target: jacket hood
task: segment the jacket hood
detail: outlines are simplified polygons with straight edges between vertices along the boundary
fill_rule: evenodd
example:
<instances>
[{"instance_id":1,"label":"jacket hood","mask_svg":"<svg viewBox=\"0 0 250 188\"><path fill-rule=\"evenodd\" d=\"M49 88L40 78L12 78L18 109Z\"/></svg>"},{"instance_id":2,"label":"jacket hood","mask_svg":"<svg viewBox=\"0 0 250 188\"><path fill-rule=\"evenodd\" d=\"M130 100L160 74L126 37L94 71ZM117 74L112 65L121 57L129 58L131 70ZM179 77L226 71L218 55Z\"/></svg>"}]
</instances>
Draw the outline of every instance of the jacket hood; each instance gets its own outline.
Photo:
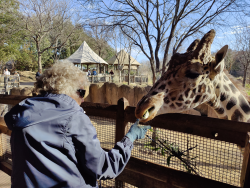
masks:
<instances>
[{"instance_id":1,"label":"jacket hood","mask_svg":"<svg viewBox=\"0 0 250 188\"><path fill-rule=\"evenodd\" d=\"M79 111L83 111L83 109L79 106L75 100L68 96L64 94L45 94L44 96L40 96L32 98L29 98L24 100L17 105L12 108L4 117L6 124L10 130L12 130L16 128L20 129L24 128L28 126L31 126L40 122L47 121L57 118L64 117L65 115L69 115L69 113L74 113L79 110Z\"/></svg>"}]
</instances>

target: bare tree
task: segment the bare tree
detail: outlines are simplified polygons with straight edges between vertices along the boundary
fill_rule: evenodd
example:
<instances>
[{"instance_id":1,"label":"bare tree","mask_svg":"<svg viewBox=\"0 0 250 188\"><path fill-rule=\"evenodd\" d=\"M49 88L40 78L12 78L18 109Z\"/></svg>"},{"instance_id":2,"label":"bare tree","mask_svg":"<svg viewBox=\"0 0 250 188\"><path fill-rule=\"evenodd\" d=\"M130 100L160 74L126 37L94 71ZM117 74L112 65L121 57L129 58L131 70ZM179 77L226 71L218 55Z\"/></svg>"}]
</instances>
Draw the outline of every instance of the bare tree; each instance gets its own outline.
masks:
<instances>
[{"instance_id":1,"label":"bare tree","mask_svg":"<svg viewBox=\"0 0 250 188\"><path fill-rule=\"evenodd\" d=\"M74 34L76 30L78 25L76 19L73 26L72 23L73 16L75 19L76 15L74 13L72 4L70 1L62 0L24 0L20 2L20 6L22 10L23 14L21 18L20 28L21 27L24 29L29 37L33 39L36 45L36 49L38 57L38 68L42 70L42 62L41 64L42 55L46 50L51 49L56 49L61 47L66 44L67 40Z\"/></svg>"},{"instance_id":2,"label":"bare tree","mask_svg":"<svg viewBox=\"0 0 250 188\"><path fill-rule=\"evenodd\" d=\"M132 54L132 50L138 50L134 48L133 49L134 44L130 37L128 37L121 32L120 28L113 28L110 40L109 41L115 48L115 54L118 64L117 68L119 72L119 83L121 80L121 72L126 64L127 61L128 63L128 86L130 83L130 75L131 65L134 63L135 59L133 61L131 54ZM133 34L135 33L130 33L131 36L135 35ZM138 53L136 56L139 54L139 50Z\"/></svg>"},{"instance_id":3,"label":"bare tree","mask_svg":"<svg viewBox=\"0 0 250 188\"><path fill-rule=\"evenodd\" d=\"M243 68L244 71L243 76L243 87L245 87L246 80L247 76L247 74L250 64L250 29L248 28L248 24L244 25L246 26L239 26L239 27L235 29L236 35L235 33L236 41L236 47L238 52L237 55L237 59L239 63Z\"/></svg>"},{"instance_id":4,"label":"bare tree","mask_svg":"<svg viewBox=\"0 0 250 188\"><path fill-rule=\"evenodd\" d=\"M106 20L109 24L109 26L116 27L120 27L121 31L134 42L135 45L139 47L144 54L149 59L153 75L153 83L156 80L155 73L159 71L160 63L159 52L161 48L164 48L164 53L163 64L161 72L164 73L166 68L170 47L173 46L173 54L176 53L186 39L191 36L202 31L202 28L222 24L226 21L221 18L223 12L233 12L239 9L245 1L233 0L196 0L198 1L186 0L182 1L178 0L128 0L113 0L109 1L99 0L81 0L82 4L88 12L89 18L101 18ZM130 36L131 32L137 33L135 37ZM167 44L163 47L161 44ZM94 4L94 6L89 6Z\"/></svg>"},{"instance_id":5,"label":"bare tree","mask_svg":"<svg viewBox=\"0 0 250 188\"><path fill-rule=\"evenodd\" d=\"M236 58L238 54L237 52L232 50L233 49L228 49L227 53L224 60L225 64L225 67L230 74L232 70L233 72L234 67L235 66L233 66L236 60Z\"/></svg>"},{"instance_id":6,"label":"bare tree","mask_svg":"<svg viewBox=\"0 0 250 188\"><path fill-rule=\"evenodd\" d=\"M90 29L87 30L90 36L95 39L93 44L92 45L94 49L98 54L101 57L105 59L106 54L105 53L105 49L107 49L109 47L108 42L110 40L111 36L111 31L105 27L104 22L105 24L105 20L94 20L89 23Z\"/></svg>"}]
</instances>

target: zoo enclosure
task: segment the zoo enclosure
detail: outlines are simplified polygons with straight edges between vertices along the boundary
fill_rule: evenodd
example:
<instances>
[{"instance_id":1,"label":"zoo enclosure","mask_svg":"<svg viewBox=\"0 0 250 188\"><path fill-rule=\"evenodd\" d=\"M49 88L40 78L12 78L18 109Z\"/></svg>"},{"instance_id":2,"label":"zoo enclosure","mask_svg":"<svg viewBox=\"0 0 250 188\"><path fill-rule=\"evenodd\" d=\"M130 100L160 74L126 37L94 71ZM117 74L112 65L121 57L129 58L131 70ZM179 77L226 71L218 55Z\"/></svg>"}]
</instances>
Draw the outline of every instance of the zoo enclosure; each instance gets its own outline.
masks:
<instances>
[{"instance_id":1,"label":"zoo enclosure","mask_svg":"<svg viewBox=\"0 0 250 188\"><path fill-rule=\"evenodd\" d=\"M184 172L182 166L176 161L171 161L170 169L166 164L165 158L157 153L151 153L144 148L145 140L135 141L132 156L128 164L122 173L116 179L115 183L107 183L108 186L115 187L129 187L133 186L140 187L171 187L175 188L179 187L196 188L205 187L224 188L239 187L250 188L250 182L249 176L250 170L250 162L249 164L250 149L249 136L246 132L250 132L250 128L247 123L243 123L183 114L166 114L157 117L147 123L154 127L157 127L160 132L160 137L167 137L180 145L186 142L192 147L194 143L202 147L196 150L194 154L200 157L197 163L198 168L202 171L203 175L199 176ZM136 120L134 114L135 107L130 107L126 99L123 98L118 101L118 105L113 105L93 103L86 102L81 105L84 109L96 128L99 139L103 148L108 150L112 148L116 142L121 140L132 123ZM3 171L10 175L11 173L11 163L7 163L11 160L11 154L9 146L5 141L4 136L12 134L5 125L3 118L0 118L1 146L1 157L2 161L0 166ZM28 97L20 96L14 96L0 95L0 103L14 105ZM243 156L236 145L245 147ZM239 173L235 173L238 169Z\"/></svg>"}]
</instances>

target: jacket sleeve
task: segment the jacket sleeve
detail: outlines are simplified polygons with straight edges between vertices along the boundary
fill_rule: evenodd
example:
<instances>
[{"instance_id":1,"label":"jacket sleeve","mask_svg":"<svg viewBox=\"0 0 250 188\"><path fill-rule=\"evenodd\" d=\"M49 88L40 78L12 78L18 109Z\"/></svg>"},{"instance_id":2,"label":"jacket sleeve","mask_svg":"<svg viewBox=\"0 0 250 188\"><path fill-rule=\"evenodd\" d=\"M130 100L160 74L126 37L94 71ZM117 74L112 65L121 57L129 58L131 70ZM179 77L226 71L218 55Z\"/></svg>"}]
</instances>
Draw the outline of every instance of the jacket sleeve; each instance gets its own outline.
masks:
<instances>
[{"instance_id":1,"label":"jacket sleeve","mask_svg":"<svg viewBox=\"0 0 250 188\"><path fill-rule=\"evenodd\" d=\"M131 151L133 147L133 143L131 142L129 138L125 137L119 142L115 144L114 148L107 152L102 149L100 145L100 141L98 140L96 131L89 118L89 117L82 112L73 115L72 120L70 124L69 132L71 135L73 143L75 147L75 152L78 164L78 168L82 175L85 180L93 178L95 179L103 179L114 178L120 174L128 162L131 155Z\"/></svg>"}]
</instances>

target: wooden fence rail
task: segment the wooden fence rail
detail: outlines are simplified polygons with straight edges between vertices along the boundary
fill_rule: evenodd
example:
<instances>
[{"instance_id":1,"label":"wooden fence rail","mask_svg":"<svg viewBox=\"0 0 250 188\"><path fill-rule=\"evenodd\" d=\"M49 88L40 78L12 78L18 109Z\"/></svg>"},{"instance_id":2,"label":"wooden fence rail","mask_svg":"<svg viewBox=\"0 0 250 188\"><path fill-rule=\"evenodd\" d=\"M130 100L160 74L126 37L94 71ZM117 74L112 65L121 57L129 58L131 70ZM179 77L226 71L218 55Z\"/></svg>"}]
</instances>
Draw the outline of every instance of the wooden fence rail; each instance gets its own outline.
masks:
<instances>
[{"instance_id":1,"label":"wooden fence rail","mask_svg":"<svg viewBox=\"0 0 250 188\"><path fill-rule=\"evenodd\" d=\"M158 116L149 122L151 126L200 136L213 139L237 144L245 148L241 174L241 187L246 188L250 187L250 142L249 135L246 133L250 132L250 125L246 123L196 116L181 114L166 114ZM151 187L190 188L232 188L237 186L231 185L209 179L159 165L133 157L131 157L130 161L121 174L115 179L120 181L125 182L138 187ZM134 115L135 107L130 107L127 100L125 98L121 98L116 105L101 104L86 102L80 106L85 110L87 115L116 119L115 141L119 141L125 134L125 130L129 122L135 122L136 119ZM0 103L14 105L28 97L22 96L14 96L0 95ZM3 118L0 118L0 133L11 135L11 131L6 128ZM11 168L2 161L0 168L7 173L11 173Z\"/></svg>"}]
</instances>

